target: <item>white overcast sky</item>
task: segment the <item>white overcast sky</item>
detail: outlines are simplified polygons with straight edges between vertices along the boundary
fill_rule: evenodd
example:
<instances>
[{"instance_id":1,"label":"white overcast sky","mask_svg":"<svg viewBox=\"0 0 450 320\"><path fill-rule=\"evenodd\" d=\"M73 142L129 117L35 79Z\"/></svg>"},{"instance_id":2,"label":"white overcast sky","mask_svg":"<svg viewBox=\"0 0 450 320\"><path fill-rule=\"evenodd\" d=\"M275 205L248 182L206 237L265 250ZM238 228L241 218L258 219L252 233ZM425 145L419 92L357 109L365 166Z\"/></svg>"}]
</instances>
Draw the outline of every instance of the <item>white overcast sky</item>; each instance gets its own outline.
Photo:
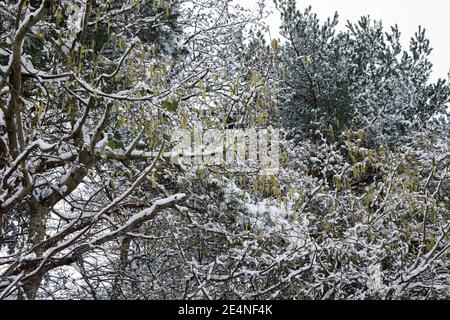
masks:
<instances>
[{"instance_id":1,"label":"white overcast sky","mask_svg":"<svg viewBox=\"0 0 450 320\"><path fill-rule=\"evenodd\" d=\"M402 33L402 40L404 48L408 47L410 37L414 35L420 24L426 28L428 37L431 41L431 45L434 49L431 56L431 60L434 66L433 80L440 77L447 79L447 75L450 69L450 0L429 0L425 1L413 0L297 0L298 7L302 9L310 4L321 20L334 15L334 11L338 11L340 18L340 28L344 28L347 20L354 21L358 20L360 16L369 14L374 19L382 20L385 28L398 23L399 28ZM278 12L268 19L272 35L276 34L279 24ZM248 8L257 1L253 0L237 0ZM267 1L272 7L272 0Z\"/></svg>"}]
</instances>

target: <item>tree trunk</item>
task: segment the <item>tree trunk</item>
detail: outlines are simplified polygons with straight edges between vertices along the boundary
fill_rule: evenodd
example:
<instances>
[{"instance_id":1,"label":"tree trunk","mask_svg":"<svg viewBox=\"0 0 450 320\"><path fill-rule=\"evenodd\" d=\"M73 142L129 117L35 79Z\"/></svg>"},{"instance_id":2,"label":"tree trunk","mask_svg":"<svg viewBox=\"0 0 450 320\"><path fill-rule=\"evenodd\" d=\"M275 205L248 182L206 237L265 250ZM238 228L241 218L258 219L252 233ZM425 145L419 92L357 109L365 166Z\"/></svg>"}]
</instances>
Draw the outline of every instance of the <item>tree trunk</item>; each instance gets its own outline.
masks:
<instances>
[{"instance_id":1,"label":"tree trunk","mask_svg":"<svg viewBox=\"0 0 450 320\"><path fill-rule=\"evenodd\" d=\"M30 220L28 234L28 240L29 244L33 247L41 243L45 240L46 231L45 226L45 221L47 216L49 212L49 208L45 207L34 201L30 201ZM27 299L31 300L35 299L38 290L42 279L42 275L38 274L37 275L28 280L23 286L25 295L26 295ZM38 248L34 250L34 252L38 258L40 256L45 252L42 248Z\"/></svg>"},{"instance_id":2,"label":"tree trunk","mask_svg":"<svg viewBox=\"0 0 450 320\"><path fill-rule=\"evenodd\" d=\"M131 242L131 238L127 236L125 236L122 240L120 246L120 257L118 269L114 281L112 293L112 300L117 300L122 292L122 291L120 287L120 278L127 266L128 262L128 258L129 250Z\"/></svg>"}]
</instances>

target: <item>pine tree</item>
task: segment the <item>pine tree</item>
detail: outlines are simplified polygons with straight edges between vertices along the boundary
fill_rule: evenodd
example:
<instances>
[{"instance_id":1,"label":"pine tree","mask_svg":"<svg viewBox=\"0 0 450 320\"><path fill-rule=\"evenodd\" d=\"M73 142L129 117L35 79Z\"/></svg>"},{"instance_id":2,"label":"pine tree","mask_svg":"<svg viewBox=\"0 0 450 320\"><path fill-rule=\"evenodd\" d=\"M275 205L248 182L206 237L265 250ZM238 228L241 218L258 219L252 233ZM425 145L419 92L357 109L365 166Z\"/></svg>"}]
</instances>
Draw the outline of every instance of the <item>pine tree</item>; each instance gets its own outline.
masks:
<instances>
[{"instance_id":1,"label":"pine tree","mask_svg":"<svg viewBox=\"0 0 450 320\"><path fill-rule=\"evenodd\" d=\"M385 31L380 21L374 21L369 17L363 17L356 23L348 22L345 30L337 33L338 15L321 23L310 7L303 12L298 10L294 1L276 1L282 19L281 34L285 40L280 51L280 64L284 94L282 107L285 112L286 125L300 131L307 136L314 137L319 130L323 135L330 127L336 132L341 132L346 128L370 130L370 139L372 144L386 143L390 144L403 143L408 140L409 132L423 129L434 115L444 112L450 96L449 84L444 80L439 80L435 83L431 83L430 78L432 67L429 57L432 50L429 41L425 35L425 29L420 27L411 41L409 50L404 51L400 44L400 32L397 26L393 26L390 31Z\"/></svg>"}]
</instances>

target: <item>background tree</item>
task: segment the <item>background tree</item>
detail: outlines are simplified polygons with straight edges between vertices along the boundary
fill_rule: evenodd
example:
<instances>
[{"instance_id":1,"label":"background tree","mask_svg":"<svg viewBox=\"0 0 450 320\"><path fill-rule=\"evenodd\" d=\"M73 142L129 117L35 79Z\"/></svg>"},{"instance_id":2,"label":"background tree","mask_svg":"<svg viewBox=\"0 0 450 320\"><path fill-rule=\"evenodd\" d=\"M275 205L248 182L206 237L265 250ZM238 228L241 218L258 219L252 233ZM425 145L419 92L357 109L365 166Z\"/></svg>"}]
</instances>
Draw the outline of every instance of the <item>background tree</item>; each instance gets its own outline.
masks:
<instances>
[{"instance_id":1,"label":"background tree","mask_svg":"<svg viewBox=\"0 0 450 320\"><path fill-rule=\"evenodd\" d=\"M338 15L321 23L310 7L303 11L297 10L295 0L275 1L282 18L281 34L285 41L280 50L280 66L284 93L282 107L284 112L286 125L301 131L304 135L315 136L317 129L323 133L331 128L340 133L344 128L363 129L371 129L371 144L393 144L406 142L411 130L421 130L435 113L445 113L449 99L449 89L448 82L439 79L435 84L430 82L432 66L428 56L433 51L422 27L411 39L409 51L403 51L400 42L400 32L397 26L391 27L389 31L384 31L381 21L374 21L368 17L363 17L356 23L348 22L345 30L337 33Z\"/></svg>"}]
</instances>

